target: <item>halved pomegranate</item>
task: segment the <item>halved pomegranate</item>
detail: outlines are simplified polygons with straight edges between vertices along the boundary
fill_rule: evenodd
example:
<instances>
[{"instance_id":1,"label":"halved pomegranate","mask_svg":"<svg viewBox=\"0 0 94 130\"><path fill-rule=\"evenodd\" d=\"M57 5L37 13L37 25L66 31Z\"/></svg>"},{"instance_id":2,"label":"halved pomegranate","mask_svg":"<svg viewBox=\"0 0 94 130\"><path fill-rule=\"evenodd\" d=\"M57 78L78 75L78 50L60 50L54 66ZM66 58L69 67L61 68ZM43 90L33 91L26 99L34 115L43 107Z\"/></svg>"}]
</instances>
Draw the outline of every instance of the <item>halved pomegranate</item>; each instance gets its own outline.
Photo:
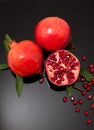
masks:
<instances>
[{"instance_id":1,"label":"halved pomegranate","mask_svg":"<svg viewBox=\"0 0 94 130\"><path fill-rule=\"evenodd\" d=\"M52 83L58 86L61 86L73 84L78 78L80 69L80 63L77 57L69 51L64 49L56 51L54 53L50 54L46 60L46 71L48 79L52 82L50 83Z\"/></svg>"}]
</instances>

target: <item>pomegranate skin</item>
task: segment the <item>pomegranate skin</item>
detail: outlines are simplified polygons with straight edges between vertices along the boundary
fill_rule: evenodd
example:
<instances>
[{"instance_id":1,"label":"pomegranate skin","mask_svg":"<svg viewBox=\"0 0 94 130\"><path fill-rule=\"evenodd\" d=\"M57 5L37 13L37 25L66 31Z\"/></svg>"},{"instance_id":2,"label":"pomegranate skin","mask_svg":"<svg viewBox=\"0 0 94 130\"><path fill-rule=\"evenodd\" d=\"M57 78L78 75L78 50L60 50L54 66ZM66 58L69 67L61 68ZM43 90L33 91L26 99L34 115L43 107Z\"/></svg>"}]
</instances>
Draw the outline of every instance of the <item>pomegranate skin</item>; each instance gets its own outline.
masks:
<instances>
[{"instance_id":1,"label":"pomegranate skin","mask_svg":"<svg viewBox=\"0 0 94 130\"><path fill-rule=\"evenodd\" d=\"M10 50L8 54L8 59L7 57L8 63L8 64L11 70L16 74L20 76L21 76L25 77L30 76L41 73L43 65L43 53L41 48L34 42L30 40L24 40L22 41L17 44L12 48Z\"/></svg>"},{"instance_id":2,"label":"pomegranate skin","mask_svg":"<svg viewBox=\"0 0 94 130\"><path fill-rule=\"evenodd\" d=\"M70 40L71 34L71 30L69 24L63 19L58 17L54 17L55 16L51 17L48 17L43 19L39 22L38 23L35 28L35 33L34 31L36 41L40 44L41 47L48 51L53 51L64 48L67 46Z\"/></svg>"},{"instance_id":3,"label":"pomegranate skin","mask_svg":"<svg viewBox=\"0 0 94 130\"><path fill-rule=\"evenodd\" d=\"M77 81L78 77L79 77L80 67L80 63L77 57L69 51L64 49L60 50L58 50L50 54L46 60L45 66L46 70L46 73L48 78L51 83L57 86L67 86L72 84Z\"/></svg>"}]
</instances>

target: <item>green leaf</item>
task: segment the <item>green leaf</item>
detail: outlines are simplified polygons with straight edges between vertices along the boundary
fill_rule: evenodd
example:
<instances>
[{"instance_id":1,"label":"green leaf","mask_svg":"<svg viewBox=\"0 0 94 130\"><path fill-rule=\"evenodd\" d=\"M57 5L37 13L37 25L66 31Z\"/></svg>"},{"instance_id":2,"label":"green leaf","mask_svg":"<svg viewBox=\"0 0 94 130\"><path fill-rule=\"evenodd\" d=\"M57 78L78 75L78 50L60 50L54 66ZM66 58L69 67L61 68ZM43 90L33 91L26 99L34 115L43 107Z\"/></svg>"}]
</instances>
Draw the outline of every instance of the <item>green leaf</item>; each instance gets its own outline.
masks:
<instances>
[{"instance_id":1,"label":"green leaf","mask_svg":"<svg viewBox=\"0 0 94 130\"><path fill-rule=\"evenodd\" d=\"M73 85L69 85L71 86L66 86L66 91L69 97L73 94L72 93Z\"/></svg>"},{"instance_id":2,"label":"green leaf","mask_svg":"<svg viewBox=\"0 0 94 130\"><path fill-rule=\"evenodd\" d=\"M10 48L7 41L5 39L4 41L4 47L7 55L8 53L10 49Z\"/></svg>"},{"instance_id":3,"label":"green leaf","mask_svg":"<svg viewBox=\"0 0 94 130\"><path fill-rule=\"evenodd\" d=\"M81 68L80 71L80 75L85 78L89 83L93 77L94 79L94 76L87 70L83 68Z\"/></svg>"},{"instance_id":4,"label":"green leaf","mask_svg":"<svg viewBox=\"0 0 94 130\"><path fill-rule=\"evenodd\" d=\"M0 70L8 69L9 68L8 64L0 64Z\"/></svg>"},{"instance_id":5,"label":"green leaf","mask_svg":"<svg viewBox=\"0 0 94 130\"><path fill-rule=\"evenodd\" d=\"M12 41L11 37L7 34L6 33L5 38L7 42L11 42Z\"/></svg>"},{"instance_id":6,"label":"green leaf","mask_svg":"<svg viewBox=\"0 0 94 130\"><path fill-rule=\"evenodd\" d=\"M18 97L20 97L22 93L23 85L23 77L22 77L18 75L16 75L16 90Z\"/></svg>"}]
</instances>

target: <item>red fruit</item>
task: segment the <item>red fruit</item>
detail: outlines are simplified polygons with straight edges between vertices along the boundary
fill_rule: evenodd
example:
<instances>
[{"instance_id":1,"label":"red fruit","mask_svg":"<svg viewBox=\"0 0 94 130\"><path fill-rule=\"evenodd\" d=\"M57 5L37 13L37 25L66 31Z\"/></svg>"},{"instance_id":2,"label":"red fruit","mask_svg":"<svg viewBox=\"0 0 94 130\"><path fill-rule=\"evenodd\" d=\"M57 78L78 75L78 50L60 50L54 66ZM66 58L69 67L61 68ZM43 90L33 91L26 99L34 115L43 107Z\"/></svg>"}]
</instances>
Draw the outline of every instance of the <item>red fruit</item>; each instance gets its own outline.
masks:
<instances>
[{"instance_id":1,"label":"red fruit","mask_svg":"<svg viewBox=\"0 0 94 130\"><path fill-rule=\"evenodd\" d=\"M87 98L89 99L87 100L91 100L93 97L91 93L90 96L89 94Z\"/></svg>"},{"instance_id":2,"label":"red fruit","mask_svg":"<svg viewBox=\"0 0 94 130\"><path fill-rule=\"evenodd\" d=\"M82 96L86 95L86 91L83 91L81 92Z\"/></svg>"},{"instance_id":3,"label":"red fruit","mask_svg":"<svg viewBox=\"0 0 94 130\"><path fill-rule=\"evenodd\" d=\"M88 116L89 115L89 111L87 110L85 110L84 113L85 116Z\"/></svg>"},{"instance_id":4,"label":"red fruit","mask_svg":"<svg viewBox=\"0 0 94 130\"><path fill-rule=\"evenodd\" d=\"M70 40L71 34L70 27L68 23L63 19L58 17L48 17L43 19L39 22L38 23L35 28L35 37L36 41L40 44L41 47L48 51L53 51L64 48L67 46Z\"/></svg>"},{"instance_id":5,"label":"red fruit","mask_svg":"<svg viewBox=\"0 0 94 130\"><path fill-rule=\"evenodd\" d=\"M67 102L67 97L63 97L63 102Z\"/></svg>"},{"instance_id":6,"label":"red fruit","mask_svg":"<svg viewBox=\"0 0 94 130\"><path fill-rule=\"evenodd\" d=\"M86 59L86 56L82 56L82 60L85 61L86 61L87 57Z\"/></svg>"},{"instance_id":7,"label":"red fruit","mask_svg":"<svg viewBox=\"0 0 94 130\"><path fill-rule=\"evenodd\" d=\"M76 97L72 96L70 98L72 102L76 99L74 98Z\"/></svg>"},{"instance_id":8,"label":"red fruit","mask_svg":"<svg viewBox=\"0 0 94 130\"><path fill-rule=\"evenodd\" d=\"M54 84L58 86L61 86L73 84L78 78L80 69L80 63L76 56L72 54L72 53L67 50L66 50L62 49L64 50L60 50L53 52L55 53L50 54L46 60L46 71L48 79Z\"/></svg>"},{"instance_id":9,"label":"red fruit","mask_svg":"<svg viewBox=\"0 0 94 130\"><path fill-rule=\"evenodd\" d=\"M32 41L28 40L24 40L22 41L17 44L17 43L10 46L11 48L8 54L8 64L11 70L16 74L22 76L30 76L41 73L42 69L43 61L43 54L42 50L37 44Z\"/></svg>"},{"instance_id":10,"label":"red fruit","mask_svg":"<svg viewBox=\"0 0 94 130\"><path fill-rule=\"evenodd\" d=\"M91 82L94 86L94 78L93 79L92 77Z\"/></svg>"},{"instance_id":11,"label":"red fruit","mask_svg":"<svg viewBox=\"0 0 94 130\"><path fill-rule=\"evenodd\" d=\"M91 118L90 120L89 118L87 121L87 124L91 124L92 122Z\"/></svg>"},{"instance_id":12,"label":"red fruit","mask_svg":"<svg viewBox=\"0 0 94 130\"><path fill-rule=\"evenodd\" d=\"M80 108L76 107L75 110L78 114L80 112Z\"/></svg>"},{"instance_id":13,"label":"red fruit","mask_svg":"<svg viewBox=\"0 0 94 130\"><path fill-rule=\"evenodd\" d=\"M94 109L94 103L92 103L90 107L92 108L90 109Z\"/></svg>"},{"instance_id":14,"label":"red fruit","mask_svg":"<svg viewBox=\"0 0 94 130\"><path fill-rule=\"evenodd\" d=\"M79 99L78 102L80 105L83 104L83 100Z\"/></svg>"},{"instance_id":15,"label":"red fruit","mask_svg":"<svg viewBox=\"0 0 94 130\"><path fill-rule=\"evenodd\" d=\"M73 105L77 105L78 103L78 101L73 101Z\"/></svg>"}]
</instances>

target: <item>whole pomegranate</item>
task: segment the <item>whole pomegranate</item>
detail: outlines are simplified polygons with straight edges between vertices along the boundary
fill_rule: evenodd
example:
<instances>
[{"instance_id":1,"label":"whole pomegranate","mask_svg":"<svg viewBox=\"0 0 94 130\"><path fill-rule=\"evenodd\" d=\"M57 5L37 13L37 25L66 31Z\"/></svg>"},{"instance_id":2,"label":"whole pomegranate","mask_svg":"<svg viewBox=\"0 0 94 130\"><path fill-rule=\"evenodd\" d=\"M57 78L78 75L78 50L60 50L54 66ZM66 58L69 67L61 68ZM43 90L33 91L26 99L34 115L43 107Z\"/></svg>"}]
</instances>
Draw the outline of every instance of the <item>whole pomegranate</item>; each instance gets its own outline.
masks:
<instances>
[{"instance_id":1,"label":"whole pomegranate","mask_svg":"<svg viewBox=\"0 0 94 130\"><path fill-rule=\"evenodd\" d=\"M70 40L71 34L70 27L68 23L63 19L58 17L52 16L54 17L47 17L38 22L35 28L35 32L34 33L36 41L40 44L41 47L48 51L53 51L64 48L67 46Z\"/></svg>"},{"instance_id":2,"label":"whole pomegranate","mask_svg":"<svg viewBox=\"0 0 94 130\"><path fill-rule=\"evenodd\" d=\"M47 59L46 60L46 71L48 79L52 82L50 83L52 83L58 86L61 86L73 84L78 78L80 69L80 63L77 57L69 51L64 49L60 50L58 50L49 55Z\"/></svg>"},{"instance_id":3,"label":"whole pomegranate","mask_svg":"<svg viewBox=\"0 0 94 130\"><path fill-rule=\"evenodd\" d=\"M16 74L20 76L30 76L41 73L43 65L43 54L42 50L39 45L34 42L30 40L24 40L18 43L14 42L13 41L10 45L10 49L11 48L8 54L8 64L11 70Z\"/></svg>"}]
</instances>

